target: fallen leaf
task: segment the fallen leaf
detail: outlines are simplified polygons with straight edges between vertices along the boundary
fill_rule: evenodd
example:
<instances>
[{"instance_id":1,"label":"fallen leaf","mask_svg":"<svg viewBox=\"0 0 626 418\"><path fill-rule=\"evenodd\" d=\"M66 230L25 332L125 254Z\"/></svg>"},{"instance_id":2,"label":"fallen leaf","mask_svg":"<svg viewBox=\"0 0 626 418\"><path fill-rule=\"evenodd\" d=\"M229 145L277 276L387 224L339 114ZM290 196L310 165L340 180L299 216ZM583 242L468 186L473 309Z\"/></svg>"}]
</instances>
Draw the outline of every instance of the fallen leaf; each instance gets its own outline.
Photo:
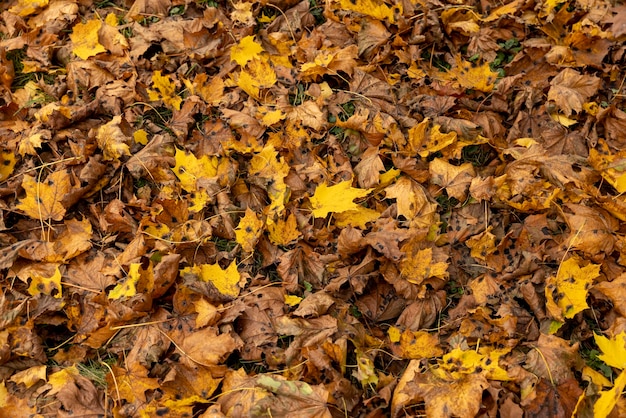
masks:
<instances>
[{"instance_id":1,"label":"fallen leaf","mask_svg":"<svg viewBox=\"0 0 626 418\"><path fill-rule=\"evenodd\" d=\"M77 23L74 27L70 37L74 46L72 52L80 58L84 60L103 52L106 52L106 48L99 42L99 31L102 26L102 22L98 18L87 21L86 23Z\"/></svg>"},{"instance_id":2,"label":"fallen leaf","mask_svg":"<svg viewBox=\"0 0 626 418\"><path fill-rule=\"evenodd\" d=\"M371 189L358 189L350 187L352 182L347 180L332 186L327 186L327 183L323 183L318 186L314 194L310 199L313 215L316 217L325 217L328 213L332 213L336 212L340 213L350 210L357 210L360 206L352 200L366 196L370 193Z\"/></svg>"},{"instance_id":3,"label":"fallen leaf","mask_svg":"<svg viewBox=\"0 0 626 418\"><path fill-rule=\"evenodd\" d=\"M51 219L57 221L62 220L66 212L66 208L61 204L62 200L72 187L69 173L65 170L52 172L44 181L38 181L33 177L25 174L22 181L22 186L26 193L26 197L15 207L22 211L31 218L44 221Z\"/></svg>"}]
</instances>

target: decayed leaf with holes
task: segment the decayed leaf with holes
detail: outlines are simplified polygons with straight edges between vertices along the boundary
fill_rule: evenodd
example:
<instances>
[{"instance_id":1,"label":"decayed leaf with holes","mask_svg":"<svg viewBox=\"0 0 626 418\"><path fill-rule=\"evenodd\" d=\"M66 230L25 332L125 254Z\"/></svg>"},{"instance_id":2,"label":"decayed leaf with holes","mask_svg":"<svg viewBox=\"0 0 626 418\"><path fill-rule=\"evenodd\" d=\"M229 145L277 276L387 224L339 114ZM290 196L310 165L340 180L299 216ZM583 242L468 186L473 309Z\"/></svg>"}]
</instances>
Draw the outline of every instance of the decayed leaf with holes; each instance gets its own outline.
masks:
<instances>
[{"instance_id":1,"label":"decayed leaf with holes","mask_svg":"<svg viewBox=\"0 0 626 418\"><path fill-rule=\"evenodd\" d=\"M51 219L57 221L62 220L66 212L66 209L61 202L65 196L72 188L70 180L70 174L65 170L60 170L51 174L43 181L39 182L33 177L28 175L24 175L22 186L26 192L26 196L15 208L22 211L31 218L45 221Z\"/></svg>"},{"instance_id":2,"label":"decayed leaf with holes","mask_svg":"<svg viewBox=\"0 0 626 418\"><path fill-rule=\"evenodd\" d=\"M371 189L359 189L351 187L352 182L347 180L332 186L327 186L327 182L318 185L314 194L310 199L313 215L316 217L325 217L328 213L343 212L350 210L355 210L359 208L358 204L353 202L354 199L366 196L370 193Z\"/></svg>"},{"instance_id":3,"label":"decayed leaf with holes","mask_svg":"<svg viewBox=\"0 0 626 418\"><path fill-rule=\"evenodd\" d=\"M556 276L551 276L546 282L545 294L547 301L546 305L551 315L556 319L561 321L565 318L572 318L578 313L589 307L586 301L588 291L594 279L599 276L600 269L600 265L589 264L581 268L579 259L572 257L560 264L560 266Z\"/></svg>"},{"instance_id":4,"label":"decayed leaf with holes","mask_svg":"<svg viewBox=\"0 0 626 418\"><path fill-rule=\"evenodd\" d=\"M0 182L2 182L8 178L12 173L15 166L17 160L15 154L12 150L6 149L2 149L0 152Z\"/></svg>"},{"instance_id":5,"label":"decayed leaf with holes","mask_svg":"<svg viewBox=\"0 0 626 418\"><path fill-rule=\"evenodd\" d=\"M152 81L154 89L148 89L149 100L156 101L162 100L165 105L176 110L180 110L182 99L180 96L176 95L176 86L169 75L162 75L161 70L156 70L152 76Z\"/></svg>"},{"instance_id":6,"label":"decayed leaf with holes","mask_svg":"<svg viewBox=\"0 0 626 418\"><path fill-rule=\"evenodd\" d=\"M128 298L137 295L137 288L136 288L140 278L140 274L139 270L141 265L137 263L132 263L129 268L128 274L126 278L123 283L118 284L110 291L108 295L109 299L115 299Z\"/></svg>"},{"instance_id":7,"label":"decayed leaf with holes","mask_svg":"<svg viewBox=\"0 0 626 418\"><path fill-rule=\"evenodd\" d=\"M455 379L461 378L465 375L482 375L491 380L496 380L507 381L511 379L506 370L502 369L499 365L499 361L500 357L508 353L510 349L495 349L488 347L480 347L479 351L473 350L463 350L457 347L442 357L439 369L434 369L432 372L442 378L449 376Z\"/></svg>"},{"instance_id":8,"label":"decayed leaf with holes","mask_svg":"<svg viewBox=\"0 0 626 418\"><path fill-rule=\"evenodd\" d=\"M71 34L70 37L74 46L72 52L80 58L84 60L103 52L106 52L106 48L99 42L99 31L102 26L102 22L96 18L83 23L79 23L75 25Z\"/></svg>"},{"instance_id":9,"label":"decayed leaf with holes","mask_svg":"<svg viewBox=\"0 0 626 418\"><path fill-rule=\"evenodd\" d=\"M241 244L243 250L248 253L253 252L257 242L263 232L264 223L263 220L258 218L255 212L248 207L246 210L244 217L242 217L235 231L237 243Z\"/></svg>"},{"instance_id":10,"label":"decayed leaf with holes","mask_svg":"<svg viewBox=\"0 0 626 418\"><path fill-rule=\"evenodd\" d=\"M57 267L54 274L50 277L45 277L35 274L31 278L31 282L28 290L30 294L34 296L45 295L49 295L58 299L62 298L61 273L58 267Z\"/></svg>"},{"instance_id":11,"label":"decayed leaf with holes","mask_svg":"<svg viewBox=\"0 0 626 418\"><path fill-rule=\"evenodd\" d=\"M374 362L370 353L365 352L361 349L357 348L356 353L357 369L353 374L355 378L359 381L364 388L369 386L376 387L378 383L379 379Z\"/></svg>"},{"instance_id":12,"label":"decayed leaf with holes","mask_svg":"<svg viewBox=\"0 0 626 418\"><path fill-rule=\"evenodd\" d=\"M200 280L204 282L210 283L223 295L232 298L238 297L241 288L240 284L241 276L237 268L237 264L234 260L226 269L222 269L219 264L205 264L186 267L180 271L181 275L190 274L194 275Z\"/></svg>"}]
</instances>

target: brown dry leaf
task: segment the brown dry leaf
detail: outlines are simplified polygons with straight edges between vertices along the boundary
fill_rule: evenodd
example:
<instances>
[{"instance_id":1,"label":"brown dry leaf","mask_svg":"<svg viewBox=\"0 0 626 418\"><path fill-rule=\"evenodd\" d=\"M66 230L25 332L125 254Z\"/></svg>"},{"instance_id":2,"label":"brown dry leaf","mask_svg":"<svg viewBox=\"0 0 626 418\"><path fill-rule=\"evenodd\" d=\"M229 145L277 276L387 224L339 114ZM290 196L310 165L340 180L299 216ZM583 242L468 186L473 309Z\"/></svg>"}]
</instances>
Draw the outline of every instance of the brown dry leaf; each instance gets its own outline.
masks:
<instances>
[{"instance_id":1,"label":"brown dry leaf","mask_svg":"<svg viewBox=\"0 0 626 418\"><path fill-rule=\"evenodd\" d=\"M274 416L286 416L290 414L296 414L303 417L312 418L331 418L332 416L327 405L329 397L329 392L320 385L312 386L304 382L283 380L277 376L261 375L254 380L257 386L275 395L273 396L265 397L259 400L250 410L252 414L268 414Z\"/></svg>"},{"instance_id":2,"label":"brown dry leaf","mask_svg":"<svg viewBox=\"0 0 626 418\"><path fill-rule=\"evenodd\" d=\"M570 116L573 112L580 113L583 109L583 104L589 101L591 96L595 95L601 84L600 78L592 76L583 75L576 71L570 68L566 68L550 81L551 87L548 93L548 99L554 101L559 108L566 116Z\"/></svg>"},{"instance_id":3,"label":"brown dry leaf","mask_svg":"<svg viewBox=\"0 0 626 418\"><path fill-rule=\"evenodd\" d=\"M440 158L436 158L429 164L429 171L431 175L431 181L432 183L445 189L449 197L453 197L461 202L465 201L470 184L472 180L476 175L475 169L471 163L465 163L459 166L455 166Z\"/></svg>"},{"instance_id":4,"label":"brown dry leaf","mask_svg":"<svg viewBox=\"0 0 626 418\"><path fill-rule=\"evenodd\" d=\"M393 416L399 416L403 407L420 402L425 402L427 416L446 418L454 416L471 417L476 416L480 408L483 392L489 385L486 379L481 375L469 375L457 380L442 380L429 371L421 372L418 360L412 360L408 367L404 372L394 392L391 408Z\"/></svg>"}]
</instances>

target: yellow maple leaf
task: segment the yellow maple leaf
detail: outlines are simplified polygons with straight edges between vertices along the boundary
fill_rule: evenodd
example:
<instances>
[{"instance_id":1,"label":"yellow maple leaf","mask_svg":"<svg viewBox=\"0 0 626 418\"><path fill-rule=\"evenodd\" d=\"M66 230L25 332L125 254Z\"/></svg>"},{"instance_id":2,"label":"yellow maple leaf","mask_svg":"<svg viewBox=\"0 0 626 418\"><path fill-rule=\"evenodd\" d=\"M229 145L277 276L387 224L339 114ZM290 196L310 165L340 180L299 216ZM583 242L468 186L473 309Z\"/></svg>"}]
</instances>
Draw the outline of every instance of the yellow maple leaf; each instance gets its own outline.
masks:
<instances>
[{"instance_id":1,"label":"yellow maple leaf","mask_svg":"<svg viewBox=\"0 0 626 418\"><path fill-rule=\"evenodd\" d=\"M99 147L103 152L103 156L105 161L117 160L124 155L131 155L130 150L131 137L126 135L122 129L124 124L128 124L123 120L121 114L112 118L112 120L98 128L96 134L96 140Z\"/></svg>"},{"instance_id":2,"label":"yellow maple leaf","mask_svg":"<svg viewBox=\"0 0 626 418\"><path fill-rule=\"evenodd\" d=\"M613 388L609 390L600 392L600 396L594 405L593 412L594 418L606 418L612 412L623 392L626 386L626 369L624 369L615 380Z\"/></svg>"},{"instance_id":3,"label":"yellow maple leaf","mask_svg":"<svg viewBox=\"0 0 626 418\"><path fill-rule=\"evenodd\" d=\"M192 153L176 149L175 160L175 165L173 171L180 181L181 187L188 192L198 192L197 180L203 178L216 177L219 162L217 157L206 155L198 158Z\"/></svg>"},{"instance_id":4,"label":"yellow maple leaf","mask_svg":"<svg viewBox=\"0 0 626 418\"><path fill-rule=\"evenodd\" d=\"M402 357L406 359L418 359L438 357L442 355L443 351L439 346L439 339L436 335L423 331L412 331L408 329L401 332L398 328L391 326L388 331L391 342L398 342L402 351Z\"/></svg>"},{"instance_id":5,"label":"yellow maple leaf","mask_svg":"<svg viewBox=\"0 0 626 418\"><path fill-rule=\"evenodd\" d=\"M202 328L208 325L213 325L219 317L218 308L210 303L206 299L202 298L193 303L198 316L196 318L196 325L198 328Z\"/></svg>"},{"instance_id":6,"label":"yellow maple leaf","mask_svg":"<svg viewBox=\"0 0 626 418\"><path fill-rule=\"evenodd\" d=\"M463 58L458 54L455 58L456 66L441 77L445 80L449 80L457 83L463 88L477 90L484 92L492 92L499 74L491 70L488 63L481 60L472 62L463 60Z\"/></svg>"},{"instance_id":7,"label":"yellow maple leaf","mask_svg":"<svg viewBox=\"0 0 626 418\"><path fill-rule=\"evenodd\" d=\"M369 194L372 189L359 189L351 187L352 181L347 180L332 186L328 186L326 182L319 185L316 189L314 195L309 199L312 207L312 212L315 217L324 217L330 212L339 213L351 210L357 210L360 206L352 200L363 197Z\"/></svg>"},{"instance_id":8,"label":"yellow maple leaf","mask_svg":"<svg viewBox=\"0 0 626 418\"><path fill-rule=\"evenodd\" d=\"M590 264L581 268L577 259L572 257L562 263L558 270L557 275L549 277L546 282L545 294L547 299L546 305L552 317L558 320L563 320L563 317L567 318L571 318L588 307L586 300L588 290L594 278L599 277L600 265Z\"/></svg>"},{"instance_id":9,"label":"yellow maple leaf","mask_svg":"<svg viewBox=\"0 0 626 418\"><path fill-rule=\"evenodd\" d=\"M350 210L335 214L335 224L339 227L351 226L357 228L365 229L368 222L373 222L380 217L381 213L373 209L367 208L362 206L358 206L358 209Z\"/></svg>"},{"instance_id":10,"label":"yellow maple leaf","mask_svg":"<svg viewBox=\"0 0 626 418\"><path fill-rule=\"evenodd\" d=\"M406 258L402 260L400 267L402 275L408 282L415 284L420 284L425 280L431 277L440 278L442 279L448 276L447 267L448 269L448 263L441 261L435 262L433 255L433 249L430 247L418 250L415 254L407 254ZM411 251L410 246L412 245L407 243L407 246L403 246L402 251Z\"/></svg>"},{"instance_id":11,"label":"yellow maple leaf","mask_svg":"<svg viewBox=\"0 0 626 418\"><path fill-rule=\"evenodd\" d=\"M46 381L47 373L46 374L47 368L47 365L34 366L24 370L20 372L15 373L9 380L18 384L24 384L26 388L29 388L40 381Z\"/></svg>"},{"instance_id":12,"label":"yellow maple leaf","mask_svg":"<svg viewBox=\"0 0 626 418\"><path fill-rule=\"evenodd\" d=\"M155 101L162 100L164 104L176 110L180 110L180 106L182 102L182 98L176 95L176 86L171 80L170 76L167 75L163 76L160 70L153 72L152 79L153 85L155 89L148 89L148 93L150 101Z\"/></svg>"},{"instance_id":13,"label":"yellow maple leaf","mask_svg":"<svg viewBox=\"0 0 626 418\"><path fill-rule=\"evenodd\" d=\"M290 170L290 166L285 162L283 157L279 157L273 145L267 145L257 154L251 159L249 173L257 178L261 178L265 182L271 203L266 213L271 222L276 216L280 216L282 213L289 195L289 190L284 181Z\"/></svg>"},{"instance_id":14,"label":"yellow maple leaf","mask_svg":"<svg viewBox=\"0 0 626 418\"><path fill-rule=\"evenodd\" d=\"M279 219L277 222L268 223L268 230L270 241L275 244L284 246L287 245L298 238L301 234L297 227L296 216L293 213L288 216L286 220Z\"/></svg>"},{"instance_id":15,"label":"yellow maple leaf","mask_svg":"<svg viewBox=\"0 0 626 418\"><path fill-rule=\"evenodd\" d=\"M494 253L496 251L495 242L495 235L491 233L492 226L489 226L487 230L479 234L472 237L465 242L466 246L470 248L471 252L470 254L474 259L485 261L487 255Z\"/></svg>"},{"instance_id":16,"label":"yellow maple leaf","mask_svg":"<svg viewBox=\"0 0 626 418\"><path fill-rule=\"evenodd\" d=\"M261 53L264 51L263 47L255 41L254 36L247 36L242 38L238 44L231 47L231 60L235 61L239 65L243 67L250 61L256 58L260 58Z\"/></svg>"},{"instance_id":17,"label":"yellow maple leaf","mask_svg":"<svg viewBox=\"0 0 626 418\"><path fill-rule=\"evenodd\" d=\"M483 375L488 379L505 381L510 380L508 373L499 366L499 358L510 351L509 349L494 349L487 347L481 347L479 351L473 350L463 350L457 347L442 357L439 370L434 371L442 377L447 374L455 379L460 379L463 375L472 374L479 374Z\"/></svg>"},{"instance_id":18,"label":"yellow maple leaf","mask_svg":"<svg viewBox=\"0 0 626 418\"><path fill-rule=\"evenodd\" d=\"M181 275L186 274L194 274L201 280L205 282L210 283L222 294L234 298L238 296L241 288L239 284L241 277L237 269L237 264L234 260L224 271L218 264L208 264L196 265L184 268L180 271Z\"/></svg>"},{"instance_id":19,"label":"yellow maple leaf","mask_svg":"<svg viewBox=\"0 0 626 418\"><path fill-rule=\"evenodd\" d=\"M108 294L108 298L116 300L125 297L131 297L137 295L137 285L139 281L140 277L140 273L139 269L142 264L136 263L131 263L129 267L128 276L124 282L116 285Z\"/></svg>"},{"instance_id":20,"label":"yellow maple leaf","mask_svg":"<svg viewBox=\"0 0 626 418\"><path fill-rule=\"evenodd\" d=\"M599 171L603 178L621 194L626 193L626 151L622 150L615 152L611 150L606 141L599 139L597 146L589 150L589 162L593 168Z\"/></svg>"},{"instance_id":21,"label":"yellow maple leaf","mask_svg":"<svg viewBox=\"0 0 626 418\"><path fill-rule=\"evenodd\" d=\"M386 19L390 23L395 23L395 18L394 11L401 15L402 13L402 3L397 3L393 9L381 1L377 0L341 0L339 1L341 9L353 11L380 20Z\"/></svg>"},{"instance_id":22,"label":"yellow maple leaf","mask_svg":"<svg viewBox=\"0 0 626 418\"><path fill-rule=\"evenodd\" d=\"M63 219L66 209L61 202L64 197L71 189L70 176L66 170L62 170L50 174L43 182L38 182L35 178L28 175L24 175L22 186L26 193L26 197L20 201L16 208L22 211L31 218L39 220L51 220L59 221Z\"/></svg>"},{"instance_id":23,"label":"yellow maple leaf","mask_svg":"<svg viewBox=\"0 0 626 418\"><path fill-rule=\"evenodd\" d=\"M597 357L609 366L621 369L626 369L626 331L623 331L611 339L594 333L594 338L596 343L602 352L603 353Z\"/></svg>"},{"instance_id":24,"label":"yellow maple leaf","mask_svg":"<svg viewBox=\"0 0 626 418\"><path fill-rule=\"evenodd\" d=\"M249 95L255 99L259 99L259 95L260 89L273 86L277 80L277 76L268 59L253 58L248 64L240 73L236 84Z\"/></svg>"},{"instance_id":25,"label":"yellow maple leaf","mask_svg":"<svg viewBox=\"0 0 626 418\"><path fill-rule=\"evenodd\" d=\"M106 52L106 48L101 44L99 42L99 31L102 26L102 22L97 19L93 19L84 23L79 23L74 26L72 34L70 34L70 38L74 46L72 52L80 58L84 60L103 52Z\"/></svg>"},{"instance_id":26,"label":"yellow maple leaf","mask_svg":"<svg viewBox=\"0 0 626 418\"><path fill-rule=\"evenodd\" d=\"M137 143L143 145L147 145L148 141L148 135L146 131L142 129L139 129L133 133L133 138L136 144Z\"/></svg>"},{"instance_id":27,"label":"yellow maple leaf","mask_svg":"<svg viewBox=\"0 0 626 418\"><path fill-rule=\"evenodd\" d=\"M297 306L303 299L304 298L294 295L286 295L288 294L284 295L284 300L287 305L292 306Z\"/></svg>"},{"instance_id":28,"label":"yellow maple leaf","mask_svg":"<svg viewBox=\"0 0 626 418\"><path fill-rule=\"evenodd\" d=\"M0 182L6 180L12 173L17 161L15 153L11 150L7 149L2 149L0 152Z\"/></svg>"},{"instance_id":29,"label":"yellow maple leaf","mask_svg":"<svg viewBox=\"0 0 626 418\"><path fill-rule=\"evenodd\" d=\"M9 12L17 15L21 17L25 17L36 13L49 4L49 0L18 0L17 4L9 9Z\"/></svg>"},{"instance_id":30,"label":"yellow maple leaf","mask_svg":"<svg viewBox=\"0 0 626 418\"><path fill-rule=\"evenodd\" d=\"M62 298L61 273L58 267L56 267L55 272L51 277L44 277L37 274L33 274L30 285L28 289L29 293L33 296L44 295L49 295L58 299Z\"/></svg>"},{"instance_id":31,"label":"yellow maple leaf","mask_svg":"<svg viewBox=\"0 0 626 418\"><path fill-rule=\"evenodd\" d=\"M258 218L254 211L252 211L249 207L246 209L245 216L240 221L235 231L236 237L236 241L241 245L243 250L248 253L253 251L255 246L263 231L264 221Z\"/></svg>"}]
</instances>

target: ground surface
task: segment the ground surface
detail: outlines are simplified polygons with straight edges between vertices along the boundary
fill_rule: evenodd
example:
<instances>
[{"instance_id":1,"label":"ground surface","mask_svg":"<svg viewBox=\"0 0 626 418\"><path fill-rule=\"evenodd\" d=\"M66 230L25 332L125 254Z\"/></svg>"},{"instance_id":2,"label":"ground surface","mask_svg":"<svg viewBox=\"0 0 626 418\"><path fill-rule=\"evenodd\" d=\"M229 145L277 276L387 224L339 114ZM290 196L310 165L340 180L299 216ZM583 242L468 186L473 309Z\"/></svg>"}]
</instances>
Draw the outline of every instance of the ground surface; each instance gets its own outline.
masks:
<instances>
[{"instance_id":1,"label":"ground surface","mask_svg":"<svg viewBox=\"0 0 626 418\"><path fill-rule=\"evenodd\" d=\"M626 6L591 0L490 2L345 0L271 1L23 0L2 3L0 26L0 276L0 416L226 416L373 417L402 416L516 417L625 416L626 364L626 172Z\"/></svg>"}]
</instances>

